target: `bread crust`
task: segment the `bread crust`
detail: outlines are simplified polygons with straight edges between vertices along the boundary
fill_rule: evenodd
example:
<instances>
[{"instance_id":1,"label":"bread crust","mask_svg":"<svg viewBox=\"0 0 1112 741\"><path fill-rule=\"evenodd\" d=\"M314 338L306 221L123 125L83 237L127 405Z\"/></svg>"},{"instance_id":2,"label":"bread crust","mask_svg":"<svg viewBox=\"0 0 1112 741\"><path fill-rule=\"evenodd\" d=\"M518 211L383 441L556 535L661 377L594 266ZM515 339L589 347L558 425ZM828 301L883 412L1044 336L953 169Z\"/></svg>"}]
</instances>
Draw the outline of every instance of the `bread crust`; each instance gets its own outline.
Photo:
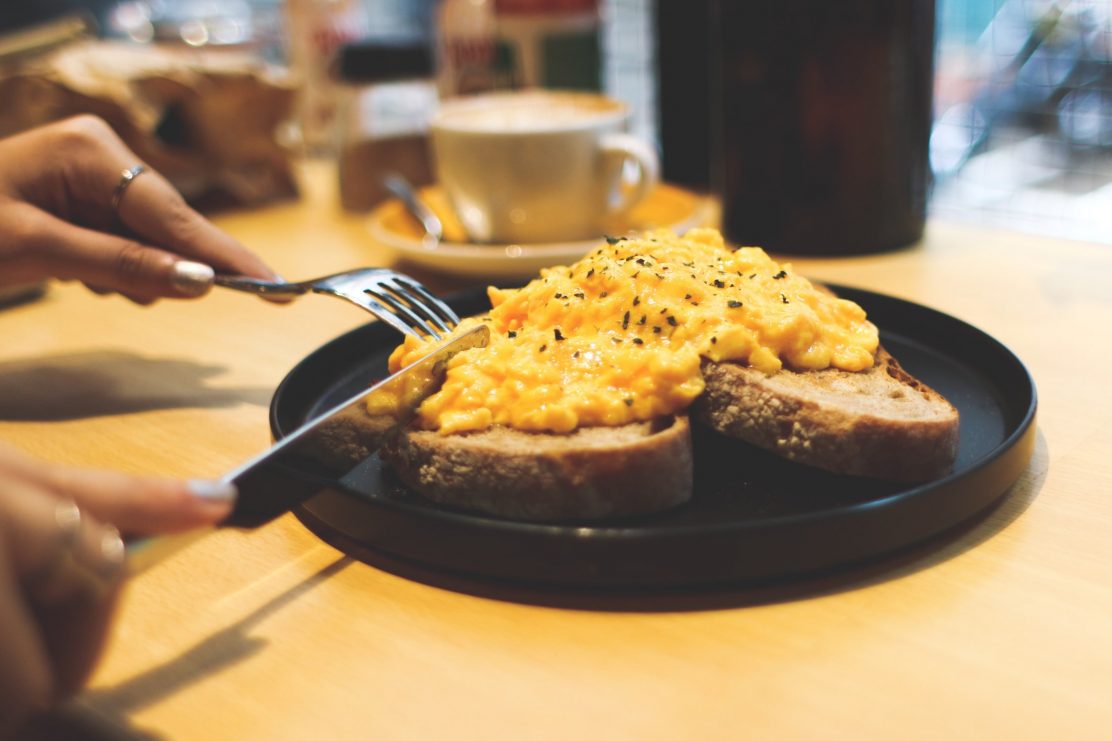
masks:
<instances>
[{"instance_id":1,"label":"bread crust","mask_svg":"<svg viewBox=\"0 0 1112 741\"><path fill-rule=\"evenodd\" d=\"M444 435L431 431L410 430L401 434L384 449L383 454L406 486L439 503L519 520L599 519L644 514L677 506L689 500L693 489L692 445L689 421L685 415L621 426L584 428L568 434L533 433L498 427L479 432Z\"/></svg>"},{"instance_id":2,"label":"bread crust","mask_svg":"<svg viewBox=\"0 0 1112 741\"><path fill-rule=\"evenodd\" d=\"M758 446L789 459L836 473L911 482L930 480L950 472L956 456L958 441L958 411L940 394L908 374L884 348L879 349L873 368L853 374L835 369L802 372L784 371L771 375L734 363L703 362L706 389L692 407L692 417L719 432Z\"/></svg>"}]
</instances>

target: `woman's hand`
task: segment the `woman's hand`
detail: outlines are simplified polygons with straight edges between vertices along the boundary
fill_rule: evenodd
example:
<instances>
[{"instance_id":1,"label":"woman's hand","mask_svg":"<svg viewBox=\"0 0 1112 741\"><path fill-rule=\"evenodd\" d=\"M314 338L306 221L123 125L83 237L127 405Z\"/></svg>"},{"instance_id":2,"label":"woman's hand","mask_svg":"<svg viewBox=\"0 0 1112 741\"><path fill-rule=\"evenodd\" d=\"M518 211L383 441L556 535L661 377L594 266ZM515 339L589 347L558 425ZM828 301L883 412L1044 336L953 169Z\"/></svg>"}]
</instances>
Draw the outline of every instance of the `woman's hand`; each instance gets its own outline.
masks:
<instances>
[{"instance_id":1,"label":"woman's hand","mask_svg":"<svg viewBox=\"0 0 1112 741\"><path fill-rule=\"evenodd\" d=\"M124 172L142 163L99 117L81 116L35 129L0 141L0 288L49 278L79 280L98 293L117 292L138 303L147 304L161 297L186 298L202 295L212 287L213 270L267 279L277 277L260 259L188 206L178 192L159 174L147 168L119 191Z\"/></svg>"},{"instance_id":2,"label":"woman's hand","mask_svg":"<svg viewBox=\"0 0 1112 741\"><path fill-rule=\"evenodd\" d=\"M103 646L109 621L124 571L124 549L120 534L147 535L180 531L221 520L229 514L235 494L232 486L211 482L188 482L41 463L7 447L0 446L0 738L31 716L77 691L88 677Z\"/></svg>"},{"instance_id":3,"label":"woman's hand","mask_svg":"<svg viewBox=\"0 0 1112 741\"><path fill-rule=\"evenodd\" d=\"M30 715L75 692L87 678L103 645L108 621L123 574L124 550L120 534L148 535L181 531L222 520L231 510L235 487L209 482L187 482L45 464L0 445L0 737L15 728ZM162 176L148 169L127 182L124 173L142 163L101 119L84 115L0 140L0 288L52 278L81 281L98 293L117 292L142 305L163 297L186 298L203 295L212 287L214 270L273 280L276 276L260 259L194 211Z\"/></svg>"}]
</instances>

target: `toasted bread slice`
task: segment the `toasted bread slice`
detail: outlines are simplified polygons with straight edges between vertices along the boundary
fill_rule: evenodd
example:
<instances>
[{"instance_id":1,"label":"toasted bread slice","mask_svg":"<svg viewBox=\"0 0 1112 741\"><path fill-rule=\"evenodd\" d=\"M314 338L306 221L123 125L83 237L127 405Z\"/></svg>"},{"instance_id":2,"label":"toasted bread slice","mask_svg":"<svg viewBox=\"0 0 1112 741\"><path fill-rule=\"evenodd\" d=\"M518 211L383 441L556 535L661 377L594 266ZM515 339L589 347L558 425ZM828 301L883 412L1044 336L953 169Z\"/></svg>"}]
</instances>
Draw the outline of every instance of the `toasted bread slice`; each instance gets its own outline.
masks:
<instances>
[{"instance_id":1,"label":"toasted bread slice","mask_svg":"<svg viewBox=\"0 0 1112 741\"><path fill-rule=\"evenodd\" d=\"M520 520L599 519L649 513L682 504L691 497L693 482L691 428L685 415L615 427L585 427L568 434L532 433L497 427L480 432L443 435L435 431L406 430L382 452L408 487L439 503Z\"/></svg>"},{"instance_id":2,"label":"toasted bread slice","mask_svg":"<svg viewBox=\"0 0 1112 741\"><path fill-rule=\"evenodd\" d=\"M792 460L836 473L912 482L936 478L948 472L955 461L958 439L958 412L944 397L906 372L884 348L879 349L873 368L854 373L831 369L803 372L783 371L771 375L734 363L703 362L706 389L694 405L692 415L718 432L748 442Z\"/></svg>"}]
</instances>

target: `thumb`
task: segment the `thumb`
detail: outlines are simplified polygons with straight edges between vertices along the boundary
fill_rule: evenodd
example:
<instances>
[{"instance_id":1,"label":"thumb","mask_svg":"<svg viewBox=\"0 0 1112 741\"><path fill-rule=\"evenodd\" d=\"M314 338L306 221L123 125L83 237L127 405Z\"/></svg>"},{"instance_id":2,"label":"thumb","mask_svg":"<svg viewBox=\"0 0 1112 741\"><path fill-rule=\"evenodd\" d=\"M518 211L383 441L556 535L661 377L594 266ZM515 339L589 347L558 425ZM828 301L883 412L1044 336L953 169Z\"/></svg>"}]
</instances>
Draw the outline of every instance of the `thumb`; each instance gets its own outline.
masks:
<instances>
[{"instance_id":1,"label":"thumb","mask_svg":"<svg viewBox=\"0 0 1112 741\"><path fill-rule=\"evenodd\" d=\"M158 298L191 298L206 294L213 285L214 270L208 265L183 258L170 252L126 238L82 228L51 217L42 239L47 240L42 253L49 275L65 280L79 280L91 286L118 292L141 303L147 303Z\"/></svg>"}]
</instances>

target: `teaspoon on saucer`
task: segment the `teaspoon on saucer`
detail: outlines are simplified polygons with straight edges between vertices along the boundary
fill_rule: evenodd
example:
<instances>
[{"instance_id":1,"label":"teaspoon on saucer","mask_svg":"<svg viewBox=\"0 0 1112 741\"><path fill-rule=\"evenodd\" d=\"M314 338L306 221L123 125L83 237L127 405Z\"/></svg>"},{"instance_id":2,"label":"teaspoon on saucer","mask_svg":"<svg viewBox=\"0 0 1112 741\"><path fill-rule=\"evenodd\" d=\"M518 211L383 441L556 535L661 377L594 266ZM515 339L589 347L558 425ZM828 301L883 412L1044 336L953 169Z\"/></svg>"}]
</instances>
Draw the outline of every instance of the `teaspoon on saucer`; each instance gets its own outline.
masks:
<instances>
[{"instance_id":1,"label":"teaspoon on saucer","mask_svg":"<svg viewBox=\"0 0 1112 741\"><path fill-rule=\"evenodd\" d=\"M441 221L428 205L423 202L418 195L416 190L409 181L399 174L395 173L389 173L383 176L382 185L402 202L406 209L422 226L425 233L422 239L422 246L428 249L435 249L444 237L443 225Z\"/></svg>"}]
</instances>

